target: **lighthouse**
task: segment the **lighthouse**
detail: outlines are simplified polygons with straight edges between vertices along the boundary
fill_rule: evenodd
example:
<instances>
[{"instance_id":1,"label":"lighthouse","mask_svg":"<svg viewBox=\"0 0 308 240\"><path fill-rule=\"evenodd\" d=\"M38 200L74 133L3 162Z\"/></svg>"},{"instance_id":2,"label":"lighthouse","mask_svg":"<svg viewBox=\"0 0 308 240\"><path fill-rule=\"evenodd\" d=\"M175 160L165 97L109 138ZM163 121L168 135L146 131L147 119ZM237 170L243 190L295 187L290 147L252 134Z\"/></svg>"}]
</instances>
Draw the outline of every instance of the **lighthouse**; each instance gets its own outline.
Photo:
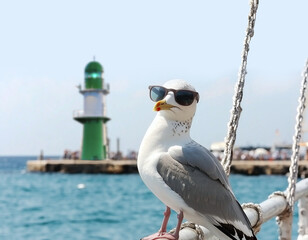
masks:
<instances>
[{"instance_id":1,"label":"lighthouse","mask_svg":"<svg viewBox=\"0 0 308 240\"><path fill-rule=\"evenodd\" d=\"M105 99L105 95L109 94L109 87L105 88L104 81L102 76L104 71L102 65L96 61L92 61L86 65L85 70L85 86L83 90L80 85L79 92L83 95L84 101L84 106L83 110L79 110L74 112L74 119L82 124L83 124L83 134L81 156L81 160L102 160L107 158L107 133L106 122L110 120L109 118L105 116L106 112Z\"/></svg>"}]
</instances>

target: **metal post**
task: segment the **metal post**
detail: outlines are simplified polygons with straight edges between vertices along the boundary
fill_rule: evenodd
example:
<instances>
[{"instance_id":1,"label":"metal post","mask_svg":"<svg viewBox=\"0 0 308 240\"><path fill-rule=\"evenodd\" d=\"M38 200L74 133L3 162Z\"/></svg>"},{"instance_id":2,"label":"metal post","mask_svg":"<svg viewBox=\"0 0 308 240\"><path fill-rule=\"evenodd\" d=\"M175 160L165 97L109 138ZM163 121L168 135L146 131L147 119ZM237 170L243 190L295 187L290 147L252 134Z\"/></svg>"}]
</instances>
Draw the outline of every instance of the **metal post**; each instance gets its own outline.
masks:
<instances>
[{"instance_id":1,"label":"metal post","mask_svg":"<svg viewBox=\"0 0 308 240\"><path fill-rule=\"evenodd\" d=\"M308 194L306 195L300 199L299 198L298 208L299 214L299 218L298 227L299 225L298 232L298 236L297 240L308 240Z\"/></svg>"}]
</instances>

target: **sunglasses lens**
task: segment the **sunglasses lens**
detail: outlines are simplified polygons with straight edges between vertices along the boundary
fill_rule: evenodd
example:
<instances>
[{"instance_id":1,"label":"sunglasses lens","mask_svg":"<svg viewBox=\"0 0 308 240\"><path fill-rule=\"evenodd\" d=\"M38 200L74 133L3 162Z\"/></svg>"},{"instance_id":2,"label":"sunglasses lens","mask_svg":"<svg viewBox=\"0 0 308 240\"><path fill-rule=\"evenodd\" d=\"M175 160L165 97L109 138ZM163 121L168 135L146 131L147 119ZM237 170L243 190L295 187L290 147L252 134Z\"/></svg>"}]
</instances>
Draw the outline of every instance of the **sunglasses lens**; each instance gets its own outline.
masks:
<instances>
[{"instance_id":1,"label":"sunglasses lens","mask_svg":"<svg viewBox=\"0 0 308 240\"><path fill-rule=\"evenodd\" d=\"M181 90L176 93L175 98L176 102L184 106L188 106L192 104L195 98L194 93L189 91L182 90L181 92Z\"/></svg>"},{"instance_id":2,"label":"sunglasses lens","mask_svg":"<svg viewBox=\"0 0 308 240\"><path fill-rule=\"evenodd\" d=\"M162 87L154 86L156 87L152 87L150 91L150 97L152 101L156 102L162 100L166 95L166 89Z\"/></svg>"}]
</instances>

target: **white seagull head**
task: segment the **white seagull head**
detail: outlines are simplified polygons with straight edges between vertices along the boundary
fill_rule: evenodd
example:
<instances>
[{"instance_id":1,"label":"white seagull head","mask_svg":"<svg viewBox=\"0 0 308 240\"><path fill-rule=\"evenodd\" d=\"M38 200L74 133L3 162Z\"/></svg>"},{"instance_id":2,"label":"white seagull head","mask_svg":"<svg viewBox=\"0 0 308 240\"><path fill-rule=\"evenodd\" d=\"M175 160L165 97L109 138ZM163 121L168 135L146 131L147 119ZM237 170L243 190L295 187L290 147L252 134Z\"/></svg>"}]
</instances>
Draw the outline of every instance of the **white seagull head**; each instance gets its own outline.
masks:
<instances>
[{"instance_id":1,"label":"white seagull head","mask_svg":"<svg viewBox=\"0 0 308 240\"><path fill-rule=\"evenodd\" d=\"M197 102L199 101L199 95L196 91L194 87L189 84L185 81L180 79L168 80L163 86L150 86L150 96L152 100L156 103L153 110L158 112L158 114L169 120L178 121L184 121L193 118L195 114Z\"/></svg>"}]
</instances>

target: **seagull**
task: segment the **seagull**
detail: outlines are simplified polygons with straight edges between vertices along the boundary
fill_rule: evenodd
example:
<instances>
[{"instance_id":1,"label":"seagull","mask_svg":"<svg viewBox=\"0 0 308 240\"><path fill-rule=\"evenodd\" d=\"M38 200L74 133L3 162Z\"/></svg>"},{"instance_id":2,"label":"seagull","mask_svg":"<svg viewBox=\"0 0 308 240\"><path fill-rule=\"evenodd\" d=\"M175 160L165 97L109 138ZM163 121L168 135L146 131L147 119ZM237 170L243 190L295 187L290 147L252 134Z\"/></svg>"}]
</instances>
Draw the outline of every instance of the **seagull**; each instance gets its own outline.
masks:
<instances>
[{"instance_id":1,"label":"seagull","mask_svg":"<svg viewBox=\"0 0 308 240\"><path fill-rule=\"evenodd\" d=\"M161 227L158 232L142 239L144 240L163 239L177 240L182 222L184 218L199 225L206 227L212 234L222 240L257 240L255 236L250 223L233 193L226 175L221 164L210 151L193 140L190 136L190 129L199 99L199 95L194 88L184 80L177 79L168 81L162 86L150 86L150 99L155 102L154 110L157 114L147 131L141 143L138 156L137 165L141 178L146 185L166 207ZM167 232L167 225L172 208L177 214L178 220L175 233L171 234Z\"/></svg>"}]
</instances>

